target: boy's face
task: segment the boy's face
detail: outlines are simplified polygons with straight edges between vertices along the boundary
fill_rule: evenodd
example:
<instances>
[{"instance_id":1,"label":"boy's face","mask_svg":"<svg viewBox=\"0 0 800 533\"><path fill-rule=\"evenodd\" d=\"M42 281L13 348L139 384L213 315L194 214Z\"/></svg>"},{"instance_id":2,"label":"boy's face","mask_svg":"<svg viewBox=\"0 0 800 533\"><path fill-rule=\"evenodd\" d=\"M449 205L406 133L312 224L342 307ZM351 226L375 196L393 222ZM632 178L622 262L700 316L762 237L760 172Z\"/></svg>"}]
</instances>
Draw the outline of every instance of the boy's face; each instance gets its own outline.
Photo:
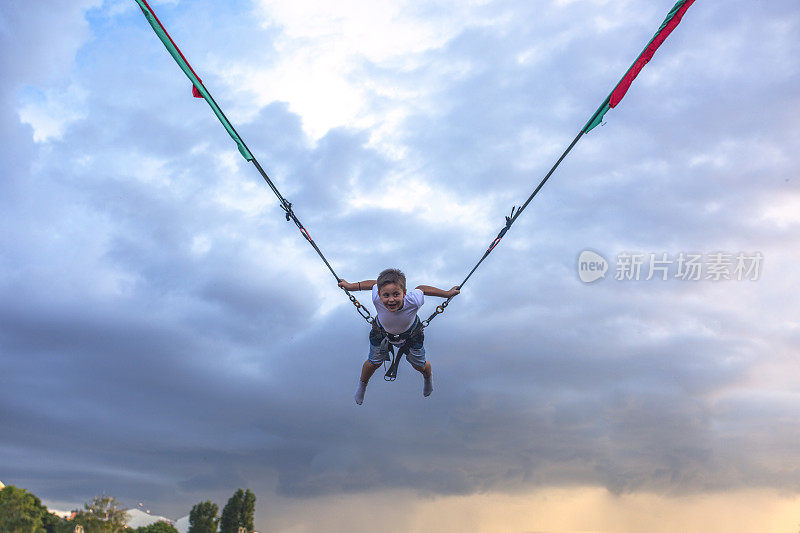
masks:
<instances>
[{"instance_id":1,"label":"boy's face","mask_svg":"<svg viewBox=\"0 0 800 533\"><path fill-rule=\"evenodd\" d=\"M403 303L406 291L397 284L395 283L387 283L380 288L379 293L380 300L387 309L392 312L395 312L402 308Z\"/></svg>"}]
</instances>

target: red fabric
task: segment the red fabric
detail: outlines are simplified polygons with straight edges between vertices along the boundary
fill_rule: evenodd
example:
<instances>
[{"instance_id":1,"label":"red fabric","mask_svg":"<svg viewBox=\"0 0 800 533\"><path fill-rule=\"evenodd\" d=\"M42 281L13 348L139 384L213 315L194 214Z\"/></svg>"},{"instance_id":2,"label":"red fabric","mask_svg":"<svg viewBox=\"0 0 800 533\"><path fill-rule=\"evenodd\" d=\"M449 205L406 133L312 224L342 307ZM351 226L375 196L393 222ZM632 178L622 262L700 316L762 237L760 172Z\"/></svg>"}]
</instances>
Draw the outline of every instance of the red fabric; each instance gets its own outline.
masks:
<instances>
[{"instance_id":1,"label":"red fabric","mask_svg":"<svg viewBox=\"0 0 800 533\"><path fill-rule=\"evenodd\" d=\"M202 84L202 81L193 69L190 64L183 55L179 48L175 43L160 21L155 13L149 5L147 0L142 0L156 21L167 36L172 44L178 52L188 67ZM198 90L193 84L192 93L195 98L203 98L202 94Z\"/></svg>"},{"instance_id":2,"label":"red fabric","mask_svg":"<svg viewBox=\"0 0 800 533\"><path fill-rule=\"evenodd\" d=\"M654 38L615 88L610 97L609 101L609 105L612 109L622 100L632 83L642 69L650 60L656 51L673 30L680 22L685 12L692 4L695 0L687 0L685 3Z\"/></svg>"}]
</instances>

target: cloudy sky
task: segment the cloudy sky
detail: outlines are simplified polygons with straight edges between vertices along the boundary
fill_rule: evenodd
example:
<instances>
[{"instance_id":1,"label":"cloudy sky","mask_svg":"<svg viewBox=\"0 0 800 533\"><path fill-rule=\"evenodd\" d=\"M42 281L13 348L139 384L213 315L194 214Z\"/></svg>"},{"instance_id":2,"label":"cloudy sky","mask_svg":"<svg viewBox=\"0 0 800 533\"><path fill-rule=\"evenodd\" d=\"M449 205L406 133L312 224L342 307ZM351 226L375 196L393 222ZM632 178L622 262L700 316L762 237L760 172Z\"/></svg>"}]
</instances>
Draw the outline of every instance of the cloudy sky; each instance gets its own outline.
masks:
<instances>
[{"instance_id":1,"label":"cloudy sky","mask_svg":"<svg viewBox=\"0 0 800 533\"><path fill-rule=\"evenodd\" d=\"M376 375L360 408L352 399L369 331L312 249L284 219L276 199L172 61L132 0L4 0L0 8L0 481L28 488L54 508L74 508L101 492L176 519L207 498L222 505L237 488L250 487L258 496L257 525L261 531L479 530L484 531L796 531L800 518L800 315L797 307L800 255L800 95L800 12L796 0L696 2L603 126L586 135L456 299L426 331L426 347L434 372L435 393L423 399L421 377L405 363L395 384ZM369 279L390 265L404 269L411 285L455 286L596 109L661 23L673 0L429 1L153 0L153 8L342 278ZM606 277L587 284L579 278L578 257L586 249L607 260ZM697 257L700 279L683 279L679 258ZM652 253L668 268L649 279ZM624 268L628 257L643 259L640 274ZM758 270L736 271L738 256Z\"/></svg>"}]
</instances>

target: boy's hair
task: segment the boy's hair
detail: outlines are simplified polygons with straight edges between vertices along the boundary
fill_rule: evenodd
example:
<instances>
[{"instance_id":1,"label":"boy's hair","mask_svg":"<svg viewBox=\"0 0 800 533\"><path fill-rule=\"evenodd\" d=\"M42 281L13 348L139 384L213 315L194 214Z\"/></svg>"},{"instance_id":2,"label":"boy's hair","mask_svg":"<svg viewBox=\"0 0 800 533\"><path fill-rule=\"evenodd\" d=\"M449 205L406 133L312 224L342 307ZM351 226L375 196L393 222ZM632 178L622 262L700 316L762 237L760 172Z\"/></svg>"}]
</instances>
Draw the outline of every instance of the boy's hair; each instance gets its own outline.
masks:
<instances>
[{"instance_id":1,"label":"boy's hair","mask_svg":"<svg viewBox=\"0 0 800 533\"><path fill-rule=\"evenodd\" d=\"M404 273L398 269L392 268L383 271L378 275L377 282L379 292L383 286L390 283L397 283L405 292L406 288L406 279Z\"/></svg>"}]
</instances>

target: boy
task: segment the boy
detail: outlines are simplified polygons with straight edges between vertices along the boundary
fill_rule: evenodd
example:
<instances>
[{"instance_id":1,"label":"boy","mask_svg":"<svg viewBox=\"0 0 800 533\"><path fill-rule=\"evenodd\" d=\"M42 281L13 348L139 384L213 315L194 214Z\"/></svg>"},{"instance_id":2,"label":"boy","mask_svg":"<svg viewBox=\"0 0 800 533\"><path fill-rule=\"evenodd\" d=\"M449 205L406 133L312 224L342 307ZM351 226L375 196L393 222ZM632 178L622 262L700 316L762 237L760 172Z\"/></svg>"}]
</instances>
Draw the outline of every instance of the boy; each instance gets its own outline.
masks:
<instances>
[{"instance_id":1,"label":"boy","mask_svg":"<svg viewBox=\"0 0 800 533\"><path fill-rule=\"evenodd\" d=\"M376 310L376 319L369 337L370 343L369 356L363 365L359 384L354 398L358 405L362 404L367 384L372 375L388 357L385 351L381 353L381 345L387 333L405 336L400 345L408 343L408 352L405 357L411 365L424 376L423 393L425 397L429 396L433 389L430 363L426 361L423 343L424 337L417 312L424 302L424 295L449 298L460 293L457 286L447 291L430 286L421 285L407 293L405 276L399 269L387 269L380 273L377 280L367 280L350 284L341 278L339 286L349 291L372 290L372 297Z\"/></svg>"}]
</instances>

